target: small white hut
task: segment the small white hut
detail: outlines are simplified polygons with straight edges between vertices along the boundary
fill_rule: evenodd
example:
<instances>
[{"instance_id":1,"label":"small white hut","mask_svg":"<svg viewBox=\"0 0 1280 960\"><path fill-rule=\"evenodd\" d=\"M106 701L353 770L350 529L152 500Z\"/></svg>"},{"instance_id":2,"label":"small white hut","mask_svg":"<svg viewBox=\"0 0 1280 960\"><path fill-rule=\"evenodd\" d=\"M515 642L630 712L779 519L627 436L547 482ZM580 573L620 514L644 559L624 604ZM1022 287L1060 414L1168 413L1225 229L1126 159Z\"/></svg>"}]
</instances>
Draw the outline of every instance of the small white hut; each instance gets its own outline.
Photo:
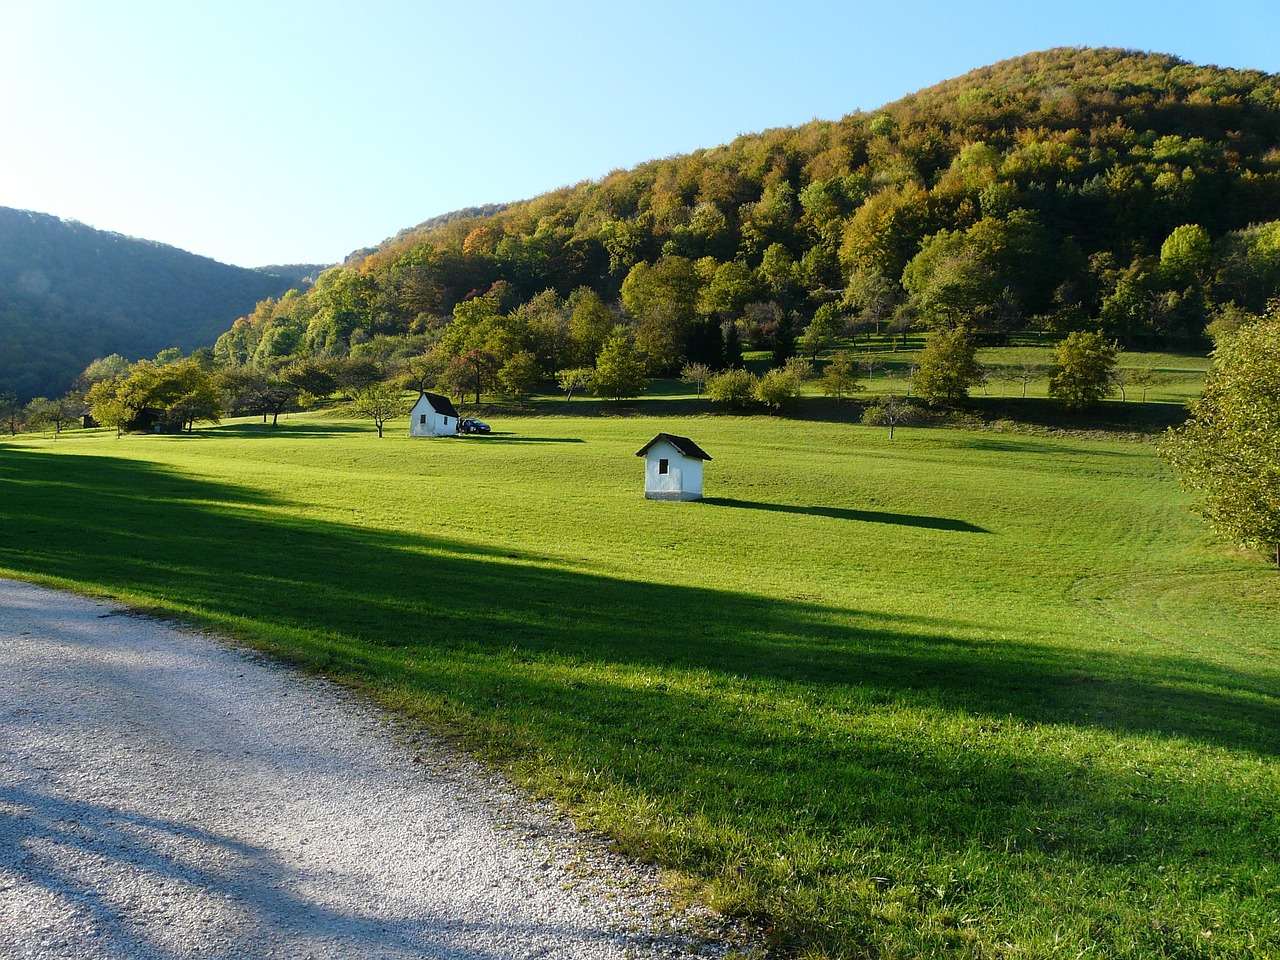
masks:
<instances>
[{"instance_id":1,"label":"small white hut","mask_svg":"<svg viewBox=\"0 0 1280 960\"><path fill-rule=\"evenodd\" d=\"M701 499L703 494L703 462L712 458L690 439L661 432L636 454L646 458L645 483L645 496L649 499L676 501L688 501Z\"/></svg>"},{"instance_id":2,"label":"small white hut","mask_svg":"<svg viewBox=\"0 0 1280 960\"><path fill-rule=\"evenodd\" d=\"M459 415L450 400L443 396L428 392L423 392L413 406L410 413L410 437L428 437L451 436L456 434Z\"/></svg>"}]
</instances>

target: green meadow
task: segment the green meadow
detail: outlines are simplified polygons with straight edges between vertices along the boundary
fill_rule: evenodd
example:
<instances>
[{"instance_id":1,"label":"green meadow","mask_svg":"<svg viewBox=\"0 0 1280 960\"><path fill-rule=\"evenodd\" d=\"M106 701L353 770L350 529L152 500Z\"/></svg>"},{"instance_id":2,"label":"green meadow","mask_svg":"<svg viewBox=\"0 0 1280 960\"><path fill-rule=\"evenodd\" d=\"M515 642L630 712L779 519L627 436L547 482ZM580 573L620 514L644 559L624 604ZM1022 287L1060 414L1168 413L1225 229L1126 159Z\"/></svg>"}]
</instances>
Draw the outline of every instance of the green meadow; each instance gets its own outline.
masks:
<instances>
[{"instance_id":1,"label":"green meadow","mask_svg":"<svg viewBox=\"0 0 1280 960\"><path fill-rule=\"evenodd\" d=\"M758 924L785 957L1218 958L1280 957L1280 577L1260 560L1211 538L1149 443L955 429L884 429L767 417L494 416L492 437L410 441L401 420L380 441L368 424L308 415L270 427L250 420L168 437L87 432L0 442L0 573L97 594L216 630L364 691L431 736L450 735L633 855L662 864L685 893ZM646 502L637 450L659 430L690 435L711 454L703 503Z\"/></svg>"}]
</instances>

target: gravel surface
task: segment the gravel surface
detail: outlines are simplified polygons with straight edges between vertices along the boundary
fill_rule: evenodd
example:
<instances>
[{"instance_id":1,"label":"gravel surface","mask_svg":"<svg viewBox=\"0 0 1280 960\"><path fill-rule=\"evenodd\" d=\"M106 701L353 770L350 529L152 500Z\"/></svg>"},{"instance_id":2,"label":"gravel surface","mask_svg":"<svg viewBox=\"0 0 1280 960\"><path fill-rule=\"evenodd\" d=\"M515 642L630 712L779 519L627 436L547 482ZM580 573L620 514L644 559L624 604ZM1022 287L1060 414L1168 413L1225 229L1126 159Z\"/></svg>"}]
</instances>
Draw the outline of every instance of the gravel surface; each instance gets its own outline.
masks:
<instances>
[{"instance_id":1,"label":"gravel surface","mask_svg":"<svg viewBox=\"0 0 1280 960\"><path fill-rule=\"evenodd\" d=\"M0 957L7 958L436 958L563 958L718 957L743 940L709 916L671 911L655 875L608 854L600 843L577 834L546 805L532 803L478 765L439 746L413 749L377 712L338 687L249 655L217 640L83 598L0 579Z\"/></svg>"}]
</instances>

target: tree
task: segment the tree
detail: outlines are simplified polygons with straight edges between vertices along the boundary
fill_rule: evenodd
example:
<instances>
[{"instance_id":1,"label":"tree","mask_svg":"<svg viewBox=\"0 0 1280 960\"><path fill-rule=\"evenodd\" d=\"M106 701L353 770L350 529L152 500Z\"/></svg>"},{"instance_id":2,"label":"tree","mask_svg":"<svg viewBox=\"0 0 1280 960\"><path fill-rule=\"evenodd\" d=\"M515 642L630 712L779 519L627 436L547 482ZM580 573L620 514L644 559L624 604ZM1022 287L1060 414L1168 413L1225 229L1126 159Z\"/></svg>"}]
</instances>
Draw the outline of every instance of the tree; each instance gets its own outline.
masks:
<instances>
[{"instance_id":1,"label":"tree","mask_svg":"<svg viewBox=\"0 0 1280 960\"><path fill-rule=\"evenodd\" d=\"M19 425L22 421L23 415L23 406L19 403L15 394L11 393L2 393L0 397L0 420L9 430L11 436L15 436Z\"/></svg>"},{"instance_id":2,"label":"tree","mask_svg":"<svg viewBox=\"0 0 1280 960\"><path fill-rule=\"evenodd\" d=\"M352 409L357 416L373 421L379 438L383 437L384 426L387 421L403 414L405 407L405 399L401 389L386 382L376 382L360 389L353 398Z\"/></svg>"},{"instance_id":3,"label":"tree","mask_svg":"<svg viewBox=\"0 0 1280 960\"><path fill-rule=\"evenodd\" d=\"M967 398L969 389L982 380L982 369L976 358L976 348L972 334L967 328L959 327L953 330L939 331L930 336L920 357L919 366L914 379L917 394L930 405L959 402Z\"/></svg>"},{"instance_id":4,"label":"tree","mask_svg":"<svg viewBox=\"0 0 1280 960\"><path fill-rule=\"evenodd\" d=\"M97 381L89 388L86 399L90 406L90 411L95 421L103 427L116 429L118 439L124 428L138 415L138 410L129 405L122 396L121 385L126 377L118 376L110 379Z\"/></svg>"},{"instance_id":5,"label":"tree","mask_svg":"<svg viewBox=\"0 0 1280 960\"><path fill-rule=\"evenodd\" d=\"M623 330L618 329L605 344L597 360L594 379L594 388L597 394L614 399L621 399L635 396L642 392L647 384L644 367L633 343Z\"/></svg>"},{"instance_id":6,"label":"tree","mask_svg":"<svg viewBox=\"0 0 1280 960\"><path fill-rule=\"evenodd\" d=\"M812 320L802 335L801 342L804 351L812 360L816 360L820 352L828 348L841 333L844 324L834 303L824 303L817 308Z\"/></svg>"},{"instance_id":7,"label":"tree","mask_svg":"<svg viewBox=\"0 0 1280 960\"><path fill-rule=\"evenodd\" d=\"M751 403L756 377L744 369L732 369L713 376L707 383L707 395L712 401L723 403L732 408L745 408Z\"/></svg>"},{"instance_id":8,"label":"tree","mask_svg":"<svg viewBox=\"0 0 1280 960\"><path fill-rule=\"evenodd\" d=\"M69 396L55 399L40 397L35 398L28 403L25 410L27 423L38 426L47 425L53 428L56 440L63 428L82 414L83 406L78 400Z\"/></svg>"},{"instance_id":9,"label":"tree","mask_svg":"<svg viewBox=\"0 0 1280 960\"><path fill-rule=\"evenodd\" d=\"M1169 431L1159 449L1162 456L1171 464L1183 485L1198 495L1195 508L1214 529L1238 542L1271 550L1280 566L1280 313L1272 313L1265 320L1241 329L1236 335L1225 339L1213 352L1214 365L1207 376L1203 395L1191 403L1191 417L1184 426Z\"/></svg>"},{"instance_id":10,"label":"tree","mask_svg":"<svg viewBox=\"0 0 1280 960\"><path fill-rule=\"evenodd\" d=\"M694 386L696 391L696 395L699 399L713 373L710 367L704 363L691 363L685 364L681 371L680 377L682 381Z\"/></svg>"},{"instance_id":11,"label":"tree","mask_svg":"<svg viewBox=\"0 0 1280 960\"><path fill-rule=\"evenodd\" d=\"M822 374L822 386L824 394L839 400L857 391L859 386L858 368L852 354L841 351L827 365Z\"/></svg>"},{"instance_id":12,"label":"tree","mask_svg":"<svg viewBox=\"0 0 1280 960\"><path fill-rule=\"evenodd\" d=\"M891 395L881 398L877 403L866 408L862 417L862 424L888 427L890 440L894 438L896 427L913 423L917 415L917 411L912 402Z\"/></svg>"},{"instance_id":13,"label":"tree","mask_svg":"<svg viewBox=\"0 0 1280 960\"><path fill-rule=\"evenodd\" d=\"M796 398L799 394L800 380L793 371L783 368L775 368L768 371L754 383L751 393L752 398L775 410L780 409Z\"/></svg>"},{"instance_id":14,"label":"tree","mask_svg":"<svg viewBox=\"0 0 1280 960\"><path fill-rule=\"evenodd\" d=\"M522 401L534 393L541 378L541 371L536 357L533 352L527 350L518 352L508 359L497 373L497 380L501 393L507 398Z\"/></svg>"},{"instance_id":15,"label":"tree","mask_svg":"<svg viewBox=\"0 0 1280 960\"><path fill-rule=\"evenodd\" d=\"M1055 346L1055 364L1051 367L1048 393L1069 409L1076 410L1084 409L1099 402L1111 392L1119 347L1115 341L1108 340L1101 332L1091 333L1076 330Z\"/></svg>"},{"instance_id":16,"label":"tree","mask_svg":"<svg viewBox=\"0 0 1280 960\"><path fill-rule=\"evenodd\" d=\"M574 392L578 390L587 390L592 388L595 372L593 368L570 368L562 370L557 373L557 382L560 388L566 392L566 401L570 401Z\"/></svg>"}]
</instances>

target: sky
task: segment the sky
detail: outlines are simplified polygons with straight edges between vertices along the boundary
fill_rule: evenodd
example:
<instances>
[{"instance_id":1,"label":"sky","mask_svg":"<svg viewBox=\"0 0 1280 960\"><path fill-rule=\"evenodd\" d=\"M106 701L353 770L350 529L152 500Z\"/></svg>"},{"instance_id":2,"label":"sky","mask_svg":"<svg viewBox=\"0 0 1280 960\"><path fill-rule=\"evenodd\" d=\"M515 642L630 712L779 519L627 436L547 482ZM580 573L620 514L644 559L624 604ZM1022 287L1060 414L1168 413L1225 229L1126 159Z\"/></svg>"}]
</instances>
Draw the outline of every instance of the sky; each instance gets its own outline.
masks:
<instances>
[{"instance_id":1,"label":"sky","mask_svg":"<svg viewBox=\"0 0 1280 960\"><path fill-rule=\"evenodd\" d=\"M1057 46L1112 46L1172 54L1194 63L1280 72L1280 4L1273 0L1082 0L1050 4L1001 0L862 2L682 0L622 3L545 0L310 0L155 0L0 0L0 205L48 213L243 266L334 262L433 216L469 206L524 199L653 159L726 143L741 134L871 110L927 86L1009 57Z\"/></svg>"}]
</instances>

